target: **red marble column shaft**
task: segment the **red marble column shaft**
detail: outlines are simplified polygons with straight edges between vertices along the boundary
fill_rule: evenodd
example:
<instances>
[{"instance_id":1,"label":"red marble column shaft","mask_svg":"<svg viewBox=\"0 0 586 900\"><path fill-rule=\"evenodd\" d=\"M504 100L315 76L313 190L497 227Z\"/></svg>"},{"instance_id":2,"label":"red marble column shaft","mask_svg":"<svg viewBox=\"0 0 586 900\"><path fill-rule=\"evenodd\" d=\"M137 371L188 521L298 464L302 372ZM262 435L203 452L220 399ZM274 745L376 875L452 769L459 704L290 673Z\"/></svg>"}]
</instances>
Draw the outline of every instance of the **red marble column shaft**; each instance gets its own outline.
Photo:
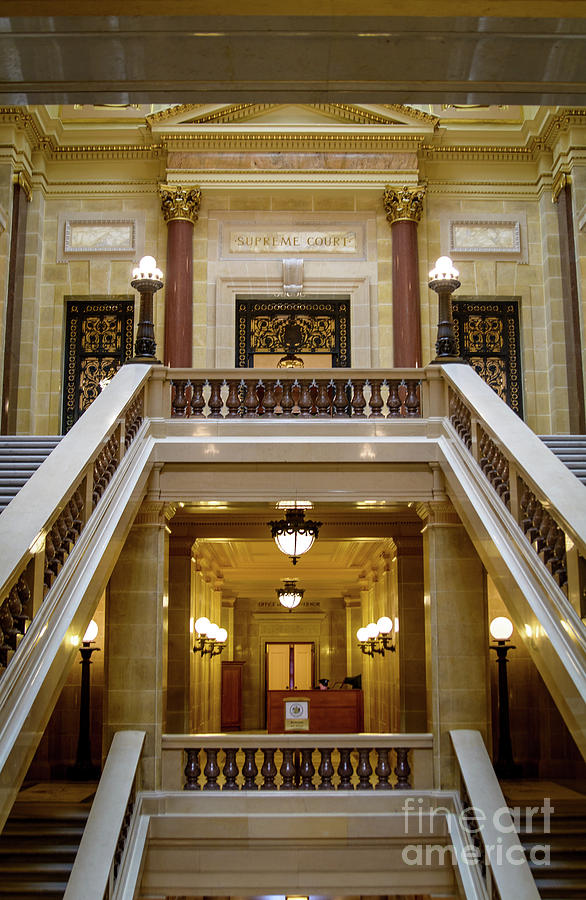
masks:
<instances>
[{"instance_id":1,"label":"red marble column shaft","mask_svg":"<svg viewBox=\"0 0 586 900\"><path fill-rule=\"evenodd\" d=\"M193 223L184 219L173 219L168 222L167 251L167 265L165 275L165 319L164 364L179 368L192 368L193 290Z\"/></svg>"},{"instance_id":2,"label":"red marble column shaft","mask_svg":"<svg viewBox=\"0 0 586 900\"><path fill-rule=\"evenodd\" d=\"M418 264L417 223L411 220L399 220L391 224L392 242L393 326L393 367L413 367L422 365L420 299Z\"/></svg>"}]
</instances>

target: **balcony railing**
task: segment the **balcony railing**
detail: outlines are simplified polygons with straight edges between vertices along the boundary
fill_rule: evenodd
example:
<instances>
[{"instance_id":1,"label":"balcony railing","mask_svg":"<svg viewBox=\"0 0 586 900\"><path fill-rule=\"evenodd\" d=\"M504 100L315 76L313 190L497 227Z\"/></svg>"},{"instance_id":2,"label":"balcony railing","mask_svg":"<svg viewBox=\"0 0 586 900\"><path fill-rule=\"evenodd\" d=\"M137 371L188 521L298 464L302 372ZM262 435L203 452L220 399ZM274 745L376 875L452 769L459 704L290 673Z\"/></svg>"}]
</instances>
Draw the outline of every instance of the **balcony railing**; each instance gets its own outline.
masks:
<instances>
[{"instance_id":1,"label":"balcony railing","mask_svg":"<svg viewBox=\"0 0 586 900\"><path fill-rule=\"evenodd\" d=\"M354 790L403 790L432 787L432 752L433 742L431 734L365 734L343 735L289 734L164 735L163 740L163 790L182 789L186 791L293 790L309 791Z\"/></svg>"}]
</instances>

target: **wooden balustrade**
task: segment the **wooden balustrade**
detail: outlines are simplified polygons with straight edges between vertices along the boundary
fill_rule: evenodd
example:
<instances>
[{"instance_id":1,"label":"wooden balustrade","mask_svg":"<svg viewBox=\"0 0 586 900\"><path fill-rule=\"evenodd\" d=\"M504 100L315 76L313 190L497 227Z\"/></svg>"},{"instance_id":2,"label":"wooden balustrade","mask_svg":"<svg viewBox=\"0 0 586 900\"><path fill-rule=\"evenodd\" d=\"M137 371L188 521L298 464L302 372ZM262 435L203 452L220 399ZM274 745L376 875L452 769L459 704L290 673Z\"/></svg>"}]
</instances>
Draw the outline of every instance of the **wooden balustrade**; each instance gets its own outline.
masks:
<instances>
[{"instance_id":1,"label":"wooden balustrade","mask_svg":"<svg viewBox=\"0 0 586 900\"><path fill-rule=\"evenodd\" d=\"M240 377L215 378L197 377L179 378L175 376L171 382L171 418L271 418L275 417L318 418L344 417L349 418L404 418L421 417L420 380L415 378L359 377L349 372L339 378L331 373L309 377L281 374L270 377L245 374Z\"/></svg>"},{"instance_id":2,"label":"wooden balustrade","mask_svg":"<svg viewBox=\"0 0 586 900\"><path fill-rule=\"evenodd\" d=\"M39 540L39 544L24 562L8 590L0 600L0 674L5 670L36 611L57 578L90 516L110 482L124 454L136 436L144 417L144 387L127 405L80 476L74 489L54 518L47 523ZM42 577L36 577L39 570Z\"/></svg>"},{"instance_id":3,"label":"wooden balustrade","mask_svg":"<svg viewBox=\"0 0 586 900\"><path fill-rule=\"evenodd\" d=\"M181 784L184 791L295 790L305 791L358 790L409 790L413 785L415 755L423 753L416 764L420 769L417 787L426 782L431 787L431 764L432 740L430 735L282 735L217 735L167 736L163 738L164 778L167 786L176 781L177 772L170 774L171 764L180 766L183 777Z\"/></svg>"}]
</instances>

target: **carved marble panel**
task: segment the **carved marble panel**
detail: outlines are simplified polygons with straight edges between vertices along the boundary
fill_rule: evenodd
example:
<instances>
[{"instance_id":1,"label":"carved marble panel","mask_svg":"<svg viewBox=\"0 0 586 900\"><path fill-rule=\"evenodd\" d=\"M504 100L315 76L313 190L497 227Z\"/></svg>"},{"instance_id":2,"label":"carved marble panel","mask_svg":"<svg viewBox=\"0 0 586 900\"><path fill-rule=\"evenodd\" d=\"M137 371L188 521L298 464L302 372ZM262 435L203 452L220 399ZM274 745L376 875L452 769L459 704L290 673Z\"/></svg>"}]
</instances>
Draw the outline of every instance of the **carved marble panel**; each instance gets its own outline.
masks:
<instances>
[{"instance_id":1,"label":"carved marble panel","mask_svg":"<svg viewBox=\"0 0 586 900\"><path fill-rule=\"evenodd\" d=\"M65 262L72 259L84 259L99 256L108 256L120 259L137 260L142 253L144 242L144 222L141 216L122 216L114 212L101 214L82 213L61 215L59 219L59 240L57 262Z\"/></svg>"}]
</instances>

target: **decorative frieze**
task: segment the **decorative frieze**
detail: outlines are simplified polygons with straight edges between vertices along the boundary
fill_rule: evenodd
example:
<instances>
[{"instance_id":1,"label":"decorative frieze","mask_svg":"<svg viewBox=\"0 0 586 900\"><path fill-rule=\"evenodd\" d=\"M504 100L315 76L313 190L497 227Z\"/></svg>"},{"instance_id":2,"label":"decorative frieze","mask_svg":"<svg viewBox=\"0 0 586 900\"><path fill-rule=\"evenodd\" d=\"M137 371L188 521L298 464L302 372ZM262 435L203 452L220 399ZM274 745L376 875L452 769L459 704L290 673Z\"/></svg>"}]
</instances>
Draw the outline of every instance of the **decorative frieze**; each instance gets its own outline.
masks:
<instances>
[{"instance_id":1,"label":"decorative frieze","mask_svg":"<svg viewBox=\"0 0 586 900\"><path fill-rule=\"evenodd\" d=\"M411 187L407 185L398 190L389 186L386 187L383 196L383 203L387 219L391 225L399 221L412 221L418 223L421 219L423 208L423 202L426 192L426 185Z\"/></svg>"},{"instance_id":2,"label":"decorative frieze","mask_svg":"<svg viewBox=\"0 0 586 900\"><path fill-rule=\"evenodd\" d=\"M165 222L177 220L185 220L195 224L198 218L201 200L201 191L199 187L185 187L178 185L160 185L159 189L161 197L161 206Z\"/></svg>"}]
</instances>

